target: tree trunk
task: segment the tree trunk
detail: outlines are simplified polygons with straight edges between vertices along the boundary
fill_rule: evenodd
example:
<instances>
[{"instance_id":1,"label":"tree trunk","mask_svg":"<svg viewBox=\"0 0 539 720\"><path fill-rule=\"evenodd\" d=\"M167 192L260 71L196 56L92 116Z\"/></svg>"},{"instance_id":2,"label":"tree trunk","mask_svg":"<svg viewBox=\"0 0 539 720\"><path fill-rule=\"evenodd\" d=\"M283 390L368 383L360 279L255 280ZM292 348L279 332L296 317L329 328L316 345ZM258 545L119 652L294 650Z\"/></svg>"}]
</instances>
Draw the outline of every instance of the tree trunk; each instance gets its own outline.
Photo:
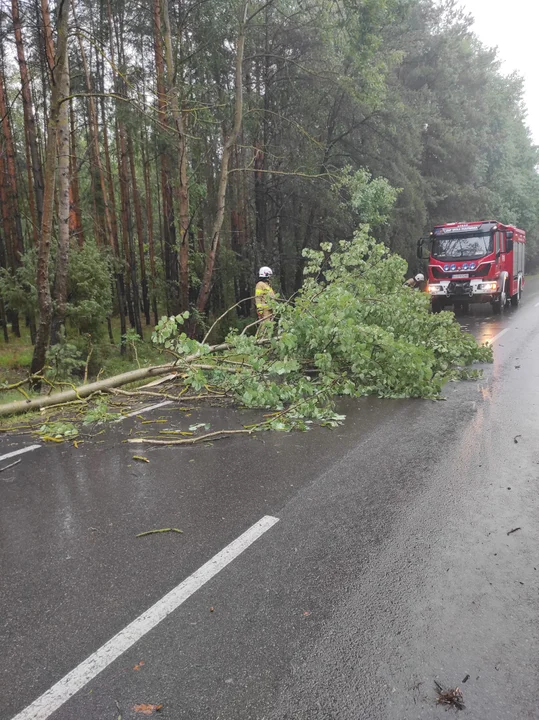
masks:
<instances>
[{"instance_id":1,"label":"tree trunk","mask_svg":"<svg viewBox=\"0 0 539 720\"><path fill-rule=\"evenodd\" d=\"M88 101L89 117L89 132L93 163L97 169L103 204L106 237L109 246L116 258L118 255L118 242L117 235L115 235L110 204L103 165L100 153L98 115L94 97L93 96L94 90L84 48L81 37L79 35L79 47L83 69L85 77L86 88L89 95Z\"/></svg>"},{"instance_id":2,"label":"tree trunk","mask_svg":"<svg viewBox=\"0 0 539 720\"><path fill-rule=\"evenodd\" d=\"M75 119L73 105L73 101L70 99L70 133L71 141L70 164L69 175L70 173L70 212L69 225L70 235L75 238L80 248L84 247L84 234L82 224L82 215L80 203L79 175L77 164L77 149Z\"/></svg>"},{"instance_id":3,"label":"tree trunk","mask_svg":"<svg viewBox=\"0 0 539 720\"><path fill-rule=\"evenodd\" d=\"M175 185L179 210L180 230L179 265L180 295L180 310L185 311L189 306L189 230L190 222L188 172L188 160L187 143L179 97L177 72L175 72L172 49L172 38L168 5L168 0L162 0L162 7L165 33L164 31L165 56L168 82L168 98L174 122L178 146L178 177Z\"/></svg>"},{"instance_id":4,"label":"tree trunk","mask_svg":"<svg viewBox=\"0 0 539 720\"><path fill-rule=\"evenodd\" d=\"M153 211L151 191L150 164L147 158L143 143L141 143L142 153L143 172L145 193L146 215L148 239L148 244L150 264L151 288L151 295L152 309L154 316L154 323L158 324L158 317L156 291L156 282L157 274L155 258L155 249L153 229Z\"/></svg>"},{"instance_id":5,"label":"tree trunk","mask_svg":"<svg viewBox=\"0 0 539 720\"><path fill-rule=\"evenodd\" d=\"M137 321L138 311L136 300L137 290L136 265L133 267L134 260L132 231L133 232L129 194L125 133L125 128L121 122L116 122L116 143L118 159L118 167L120 198L120 215L122 235L122 241L124 264L128 271L125 275L125 291L129 318L131 326L138 332L139 328Z\"/></svg>"},{"instance_id":6,"label":"tree trunk","mask_svg":"<svg viewBox=\"0 0 539 720\"><path fill-rule=\"evenodd\" d=\"M2 178L2 184L5 189L6 208L2 207L5 233L9 232L9 240L6 240L6 247L9 243L8 257L11 257L12 268L19 267L21 255L24 251L22 227L18 201L17 176L14 144L9 113L7 106L5 91L5 80L3 62L0 71L0 111L5 159L4 174Z\"/></svg>"},{"instance_id":7,"label":"tree trunk","mask_svg":"<svg viewBox=\"0 0 539 720\"><path fill-rule=\"evenodd\" d=\"M44 183L43 174L37 139L37 132L28 69L25 54L18 0L12 0L12 16L21 81L21 90L26 141L31 161L32 174L35 199L35 215L32 219L35 227L41 229L44 209Z\"/></svg>"},{"instance_id":8,"label":"tree trunk","mask_svg":"<svg viewBox=\"0 0 539 720\"><path fill-rule=\"evenodd\" d=\"M235 98L233 127L224 144L221 161L220 176L217 195L217 206L216 215L212 231L211 246L207 257L205 269L197 302L197 311L202 314L205 310L211 290L216 257L220 242L220 237L225 211L225 203L228 180L228 168L231 152L241 129L243 109L243 61L248 8L249 4L248 0L243 6L237 40L236 53L235 84Z\"/></svg>"},{"instance_id":9,"label":"tree trunk","mask_svg":"<svg viewBox=\"0 0 539 720\"><path fill-rule=\"evenodd\" d=\"M0 320L2 327L5 344L9 343L9 336L8 331L7 318L3 301L0 298Z\"/></svg>"},{"instance_id":10,"label":"tree trunk","mask_svg":"<svg viewBox=\"0 0 539 720\"><path fill-rule=\"evenodd\" d=\"M123 277L119 266L120 262L119 245L116 218L114 190L108 144L108 136L103 102L101 106L104 121L103 126L103 133L106 169L108 177L108 188L100 152L98 115L95 100L92 94L94 90L82 40L79 35L79 46L87 90L90 96L88 101L89 113L89 130L92 149L92 156L97 170L103 203L106 237L114 258L114 283L118 304L118 311L120 319L121 337L125 335L126 329L125 310L126 306ZM125 354L125 344L121 342L121 354Z\"/></svg>"},{"instance_id":11,"label":"tree trunk","mask_svg":"<svg viewBox=\"0 0 539 720\"><path fill-rule=\"evenodd\" d=\"M54 306L51 331L51 345L60 343L61 330L65 323L70 239L70 132L68 108L68 101L61 103L58 121L58 239L56 258L56 270L54 286ZM69 95L69 66L67 58L64 71L67 77L62 92L65 98ZM42 4L46 6L48 0L42 0Z\"/></svg>"},{"instance_id":12,"label":"tree trunk","mask_svg":"<svg viewBox=\"0 0 539 720\"><path fill-rule=\"evenodd\" d=\"M41 0L41 4L43 25L45 52L46 55L49 73L52 73L54 66L55 58L55 54L51 21L50 12L48 0Z\"/></svg>"},{"instance_id":13,"label":"tree trunk","mask_svg":"<svg viewBox=\"0 0 539 720\"><path fill-rule=\"evenodd\" d=\"M163 257L165 270L167 313L176 314L179 310L179 293L178 254L176 248L176 235L170 166L170 160L168 150L164 141L159 141L158 146L158 152L160 160L164 250ZM158 119L165 130L168 126L167 111L167 99L165 89L165 79L160 0L154 0L154 41Z\"/></svg>"},{"instance_id":14,"label":"tree trunk","mask_svg":"<svg viewBox=\"0 0 539 720\"><path fill-rule=\"evenodd\" d=\"M144 248L144 236L142 215L140 198L137 181L135 163L133 143L130 133L127 138L127 147L129 160L135 217L139 256L139 263L142 294L142 304L145 316L146 325L150 325L150 312Z\"/></svg>"},{"instance_id":15,"label":"tree trunk","mask_svg":"<svg viewBox=\"0 0 539 720\"><path fill-rule=\"evenodd\" d=\"M86 397L94 393L134 382L143 379L167 374L177 369L175 364L164 365L141 368L81 386L75 389L55 393L30 400L17 401L0 405L0 417L22 413Z\"/></svg>"},{"instance_id":16,"label":"tree trunk","mask_svg":"<svg viewBox=\"0 0 539 720\"><path fill-rule=\"evenodd\" d=\"M117 281L118 295L122 297L121 326L121 335L120 344L122 356L126 351L125 335L126 331L125 312L128 314L131 327L136 327L136 310L133 306L129 273L124 273L124 268L129 266L130 261L129 222L129 205L126 199L127 183L127 173L125 163L125 143L121 144L120 124L116 116L115 130L116 134L116 150L118 165L120 193L120 218L122 230L124 261L124 266L118 263ZM110 196L113 211L112 215L115 228L115 236L118 236L116 218L114 184L110 157L104 99L102 97L101 105L105 153ZM115 37L118 45L118 36L117 23L113 19L112 10L110 0L106 0L110 55L112 65L116 68ZM118 92L118 73L116 72L114 78L114 88ZM121 253L118 249L118 258Z\"/></svg>"},{"instance_id":17,"label":"tree trunk","mask_svg":"<svg viewBox=\"0 0 539 720\"><path fill-rule=\"evenodd\" d=\"M54 67L52 73L52 86L45 165L45 182L43 200L43 216L38 253L37 282L39 313L39 318L31 370L32 374L39 373L44 367L51 326L52 306L50 289L48 276L56 181L57 145L62 103L66 101L69 91L68 55L67 50L69 3L61 2L58 7L57 30L58 36Z\"/></svg>"}]
</instances>

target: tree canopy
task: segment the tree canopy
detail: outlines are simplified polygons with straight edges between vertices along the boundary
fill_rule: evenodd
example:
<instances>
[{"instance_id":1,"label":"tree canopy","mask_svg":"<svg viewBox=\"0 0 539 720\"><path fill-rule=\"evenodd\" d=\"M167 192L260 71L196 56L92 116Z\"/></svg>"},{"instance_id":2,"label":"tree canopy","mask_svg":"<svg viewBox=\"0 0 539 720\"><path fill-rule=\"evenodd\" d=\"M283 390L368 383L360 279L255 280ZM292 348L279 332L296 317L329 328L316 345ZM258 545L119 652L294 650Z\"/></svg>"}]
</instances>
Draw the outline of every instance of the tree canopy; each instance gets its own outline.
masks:
<instances>
[{"instance_id":1,"label":"tree canopy","mask_svg":"<svg viewBox=\"0 0 539 720\"><path fill-rule=\"evenodd\" d=\"M33 370L43 365L48 345L62 341L64 324L85 333L113 335L111 316L118 316L123 339L132 327L141 336L144 325L188 311L191 337L227 307L238 303L229 319L238 329L249 322L256 268L264 264L274 268L283 298L301 288L305 269L326 246L352 240L359 224L369 221L372 237L416 267L415 244L435 223L489 218L519 225L528 232L528 262L536 262L538 249L539 187L536 150L527 128L521 78L502 74L496 52L483 46L472 32L472 21L454 0L228 0L156 0L141 4L118 0L77 0L67 3L8 0L0 12L0 200L3 220L0 235L0 314L6 342L26 321L36 342ZM407 265L397 264L401 276Z\"/></svg>"}]
</instances>

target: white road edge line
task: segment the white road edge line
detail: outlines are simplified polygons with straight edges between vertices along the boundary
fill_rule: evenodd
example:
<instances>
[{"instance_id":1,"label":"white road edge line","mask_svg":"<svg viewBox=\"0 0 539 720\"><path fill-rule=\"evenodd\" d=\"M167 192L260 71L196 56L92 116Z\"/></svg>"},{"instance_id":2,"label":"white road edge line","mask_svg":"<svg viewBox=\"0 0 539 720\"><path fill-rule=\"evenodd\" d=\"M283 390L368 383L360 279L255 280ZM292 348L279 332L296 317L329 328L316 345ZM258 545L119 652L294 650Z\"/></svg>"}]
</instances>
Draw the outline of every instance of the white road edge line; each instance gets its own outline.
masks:
<instances>
[{"instance_id":1,"label":"white road edge line","mask_svg":"<svg viewBox=\"0 0 539 720\"><path fill-rule=\"evenodd\" d=\"M276 517L265 516L256 523L143 613L26 708L11 720L45 720L88 683L189 598L194 593L216 575L280 520Z\"/></svg>"},{"instance_id":2,"label":"white road edge line","mask_svg":"<svg viewBox=\"0 0 539 720\"><path fill-rule=\"evenodd\" d=\"M34 444L8 453L0 456L0 461L14 457L18 455L38 449L42 447L41 445Z\"/></svg>"},{"instance_id":3,"label":"white road edge line","mask_svg":"<svg viewBox=\"0 0 539 720\"><path fill-rule=\"evenodd\" d=\"M487 343L491 345L499 339L508 332L509 332L510 328L505 328L505 329L499 332L498 334L491 338L486 341Z\"/></svg>"}]
</instances>

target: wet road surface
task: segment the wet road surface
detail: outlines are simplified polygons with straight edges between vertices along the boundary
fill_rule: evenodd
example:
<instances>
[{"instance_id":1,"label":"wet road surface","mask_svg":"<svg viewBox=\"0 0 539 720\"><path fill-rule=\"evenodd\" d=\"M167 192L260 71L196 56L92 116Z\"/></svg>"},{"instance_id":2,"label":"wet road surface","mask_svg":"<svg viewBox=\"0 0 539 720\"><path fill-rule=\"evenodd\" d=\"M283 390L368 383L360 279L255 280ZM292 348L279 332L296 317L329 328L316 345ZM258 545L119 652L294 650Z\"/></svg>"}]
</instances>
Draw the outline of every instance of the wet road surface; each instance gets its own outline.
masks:
<instances>
[{"instance_id":1,"label":"wet road surface","mask_svg":"<svg viewBox=\"0 0 539 720\"><path fill-rule=\"evenodd\" d=\"M483 307L461 321L480 339L493 341L496 360L480 381L447 385L445 402L367 400L346 405L347 422L337 430L317 429L305 434L272 434L221 441L209 447L159 448L124 443L140 419L129 419L79 447L45 445L18 456L4 457L32 444L28 438L0 438L0 468L18 459L22 461L0 474L0 720L113 720L144 717L138 705L163 705L157 716L177 720L420 720L446 716L435 704L434 681L463 690L467 716L479 720L539 719L539 499L539 283L528 282L522 307L495 318ZM144 416L184 429L195 420L211 420L212 428L238 425L246 417L222 410L209 410L186 417L168 405ZM142 531L167 527L181 528L184 532L135 537ZM222 550L232 543L236 555L227 565ZM272 518L256 537L250 534L262 518ZM133 461L134 454L146 455L150 464Z\"/></svg>"}]
</instances>

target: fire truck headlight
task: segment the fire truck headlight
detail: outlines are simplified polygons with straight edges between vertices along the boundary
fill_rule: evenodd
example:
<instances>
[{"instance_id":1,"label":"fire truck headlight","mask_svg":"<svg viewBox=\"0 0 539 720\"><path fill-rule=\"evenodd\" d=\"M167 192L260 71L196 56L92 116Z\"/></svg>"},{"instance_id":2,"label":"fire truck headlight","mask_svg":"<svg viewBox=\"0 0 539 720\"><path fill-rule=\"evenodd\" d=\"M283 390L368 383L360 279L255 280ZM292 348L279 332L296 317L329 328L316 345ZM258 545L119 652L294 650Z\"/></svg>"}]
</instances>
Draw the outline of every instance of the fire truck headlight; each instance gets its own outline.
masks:
<instances>
[{"instance_id":1,"label":"fire truck headlight","mask_svg":"<svg viewBox=\"0 0 539 720\"><path fill-rule=\"evenodd\" d=\"M491 290L493 291L497 289L497 283L495 282L491 282L487 283L482 283L480 287L481 287L482 290Z\"/></svg>"},{"instance_id":2,"label":"fire truck headlight","mask_svg":"<svg viewBox=\"0 0 539 720\"><path fill-rule=\"evenodd\" d=\"M430 293L435 293L439 292L442 288L441 289L441 285L429 285L429 287L428 289Z\"/></svg>"}]
</instances>

